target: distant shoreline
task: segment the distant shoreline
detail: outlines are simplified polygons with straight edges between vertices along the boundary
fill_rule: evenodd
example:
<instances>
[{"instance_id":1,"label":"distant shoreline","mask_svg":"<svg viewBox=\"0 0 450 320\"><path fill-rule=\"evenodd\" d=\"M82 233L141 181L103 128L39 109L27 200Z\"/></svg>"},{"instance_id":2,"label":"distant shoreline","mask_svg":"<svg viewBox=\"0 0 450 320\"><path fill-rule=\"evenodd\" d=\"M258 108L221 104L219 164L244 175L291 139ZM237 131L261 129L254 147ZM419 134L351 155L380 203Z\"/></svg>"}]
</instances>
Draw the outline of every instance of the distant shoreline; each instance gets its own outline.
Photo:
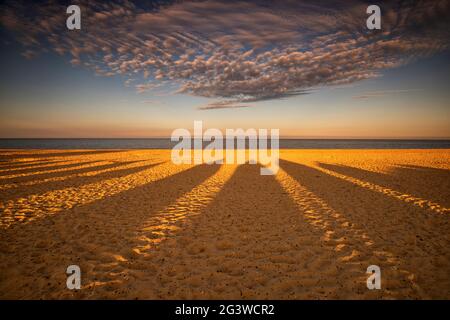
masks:
<instances>
[{"instance_id":1,"label":"distant shoreline","mask_svg":"<svg viewBox=\"0 0 450 320\"><path fill-rule=\"evenodd\" d=\"M51 138L47 139L37 138L18 138L14 139L0 138L0 149L61 149L65 150L70 149L171 149L176 143L167 138L102 138L98 139L92 138L81 138L77 139L65 138ZM280 149L450 149L450 140L442 139L300 139L284 138L280 140ZM205 141L204 146L210 143Z\"/></svg>"}]
</instances>

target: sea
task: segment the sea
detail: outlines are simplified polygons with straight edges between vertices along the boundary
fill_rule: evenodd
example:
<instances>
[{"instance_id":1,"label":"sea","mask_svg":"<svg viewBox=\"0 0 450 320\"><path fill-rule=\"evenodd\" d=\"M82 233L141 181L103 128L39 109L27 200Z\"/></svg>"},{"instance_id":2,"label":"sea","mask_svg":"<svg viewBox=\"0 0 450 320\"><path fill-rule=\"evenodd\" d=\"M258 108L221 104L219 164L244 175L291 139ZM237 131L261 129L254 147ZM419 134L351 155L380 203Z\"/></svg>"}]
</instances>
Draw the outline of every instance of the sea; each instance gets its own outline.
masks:
<instances>
[{"instance_id":1,"label":"sea","mask_svg":"<svg viewBox=\"0 0 450 320\"><path fill-rule=\"evenodd\" d=\"M86 139L0 139L0 149L171 149L179 142L173 142L167 138L148 138L126 139ZM283 149L450 149L450 140L416 140L382 139L280 139L279 143L279 147ZM203 142L203 147L209 144L211 142ZM249 141L246 141L246 147L248 148Z\"/></svg>"}]
</instances>

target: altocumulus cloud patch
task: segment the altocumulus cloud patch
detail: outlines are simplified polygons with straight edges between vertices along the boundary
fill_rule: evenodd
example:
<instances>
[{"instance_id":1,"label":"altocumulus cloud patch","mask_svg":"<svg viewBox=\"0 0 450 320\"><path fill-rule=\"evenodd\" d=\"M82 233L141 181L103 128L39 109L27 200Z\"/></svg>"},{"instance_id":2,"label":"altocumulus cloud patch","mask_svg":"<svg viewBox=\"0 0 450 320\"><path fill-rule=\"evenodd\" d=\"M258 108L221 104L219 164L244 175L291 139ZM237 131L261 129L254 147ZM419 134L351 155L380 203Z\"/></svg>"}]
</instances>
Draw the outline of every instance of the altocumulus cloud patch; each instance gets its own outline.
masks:
<instances>
[{"instance_id":1,"label":"altocumulus cloud patch","mask_svg":"<svg viewBox=\"0 0 450 320\"><path fill-rule=\"evenodd\" d=\"M67 59L74 65L87 68L102 76L122 75L125 86L134 86L139 93L170 87L174 92L215 99L210 104L198 107L203 110L246 107L255 102L286 98L307 93L317 87L347 84L381 75L382 70L398 67L420 58L448 49L449 21L445 13L449 11L449 1L384 2L380 4L382 11L382 30L368 30L365 24L367 3L362 1L279 1L275 2L257 1L215 1L142 2L134 1L114 1L110 2L80 1L82 28L77 31L68 31L65 26L67 4L18 2L12 0L1 5L1 25L23 45L23 55L31 59L46 51L53 51Z\"/></svg>"}]
</instances>

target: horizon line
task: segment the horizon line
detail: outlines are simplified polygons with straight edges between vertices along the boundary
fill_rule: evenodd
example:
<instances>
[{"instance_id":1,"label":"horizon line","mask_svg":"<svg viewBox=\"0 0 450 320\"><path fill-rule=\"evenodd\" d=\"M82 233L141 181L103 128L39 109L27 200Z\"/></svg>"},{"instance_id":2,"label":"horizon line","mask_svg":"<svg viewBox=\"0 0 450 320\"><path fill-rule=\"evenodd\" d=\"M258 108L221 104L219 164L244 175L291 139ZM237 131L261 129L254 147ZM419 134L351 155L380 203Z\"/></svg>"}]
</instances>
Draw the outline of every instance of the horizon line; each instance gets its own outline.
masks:
<instances>
[{"instance_id":1,"label":"horizon line","mask_svg":"<svg viewBox=\"0 0 450 320\"><path fill-rule=\"evenodd\" d=\"M450 137L325 137L321 137L313 136L309 137L293 136L283 136L278 138L281 140L428 140L432 141L433 140L437 141L450 140ZM135 140L158 139L166 139L170 141L171 137L163 136L155 136L153 137L0 137L0 140Z\"/></svg>"}]
</instances>

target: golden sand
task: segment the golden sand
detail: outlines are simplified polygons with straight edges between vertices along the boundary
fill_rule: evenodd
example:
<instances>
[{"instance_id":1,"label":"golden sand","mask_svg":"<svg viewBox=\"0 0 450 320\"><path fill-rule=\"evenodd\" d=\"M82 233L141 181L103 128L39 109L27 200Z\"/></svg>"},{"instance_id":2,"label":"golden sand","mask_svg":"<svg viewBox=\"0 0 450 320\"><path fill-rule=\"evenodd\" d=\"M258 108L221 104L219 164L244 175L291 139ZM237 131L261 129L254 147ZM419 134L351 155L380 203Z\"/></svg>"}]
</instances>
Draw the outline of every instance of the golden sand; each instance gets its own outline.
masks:
<instances>
[{"instance_id":1,"label":"golden sand","mask_svg":"<svg viewBox=\"0 0 450 320\"><path fill-rule=\"evenodd\" d=\"M349 299L417 299L450 298L450 150L282 150L278 175L261 177L258 165L175 165L170 162L170 150L103 151L87 150L65 151L60 150L24 151L2 150L0 157L0 299L76 298L87 299L107 298L144 299ZM73 264L80 265L82 289L73 291L66 288L66 267ZM366 286L368 265L377 265L381 267L382 290L368 290Z\"/></svg>"}]
</instances>

